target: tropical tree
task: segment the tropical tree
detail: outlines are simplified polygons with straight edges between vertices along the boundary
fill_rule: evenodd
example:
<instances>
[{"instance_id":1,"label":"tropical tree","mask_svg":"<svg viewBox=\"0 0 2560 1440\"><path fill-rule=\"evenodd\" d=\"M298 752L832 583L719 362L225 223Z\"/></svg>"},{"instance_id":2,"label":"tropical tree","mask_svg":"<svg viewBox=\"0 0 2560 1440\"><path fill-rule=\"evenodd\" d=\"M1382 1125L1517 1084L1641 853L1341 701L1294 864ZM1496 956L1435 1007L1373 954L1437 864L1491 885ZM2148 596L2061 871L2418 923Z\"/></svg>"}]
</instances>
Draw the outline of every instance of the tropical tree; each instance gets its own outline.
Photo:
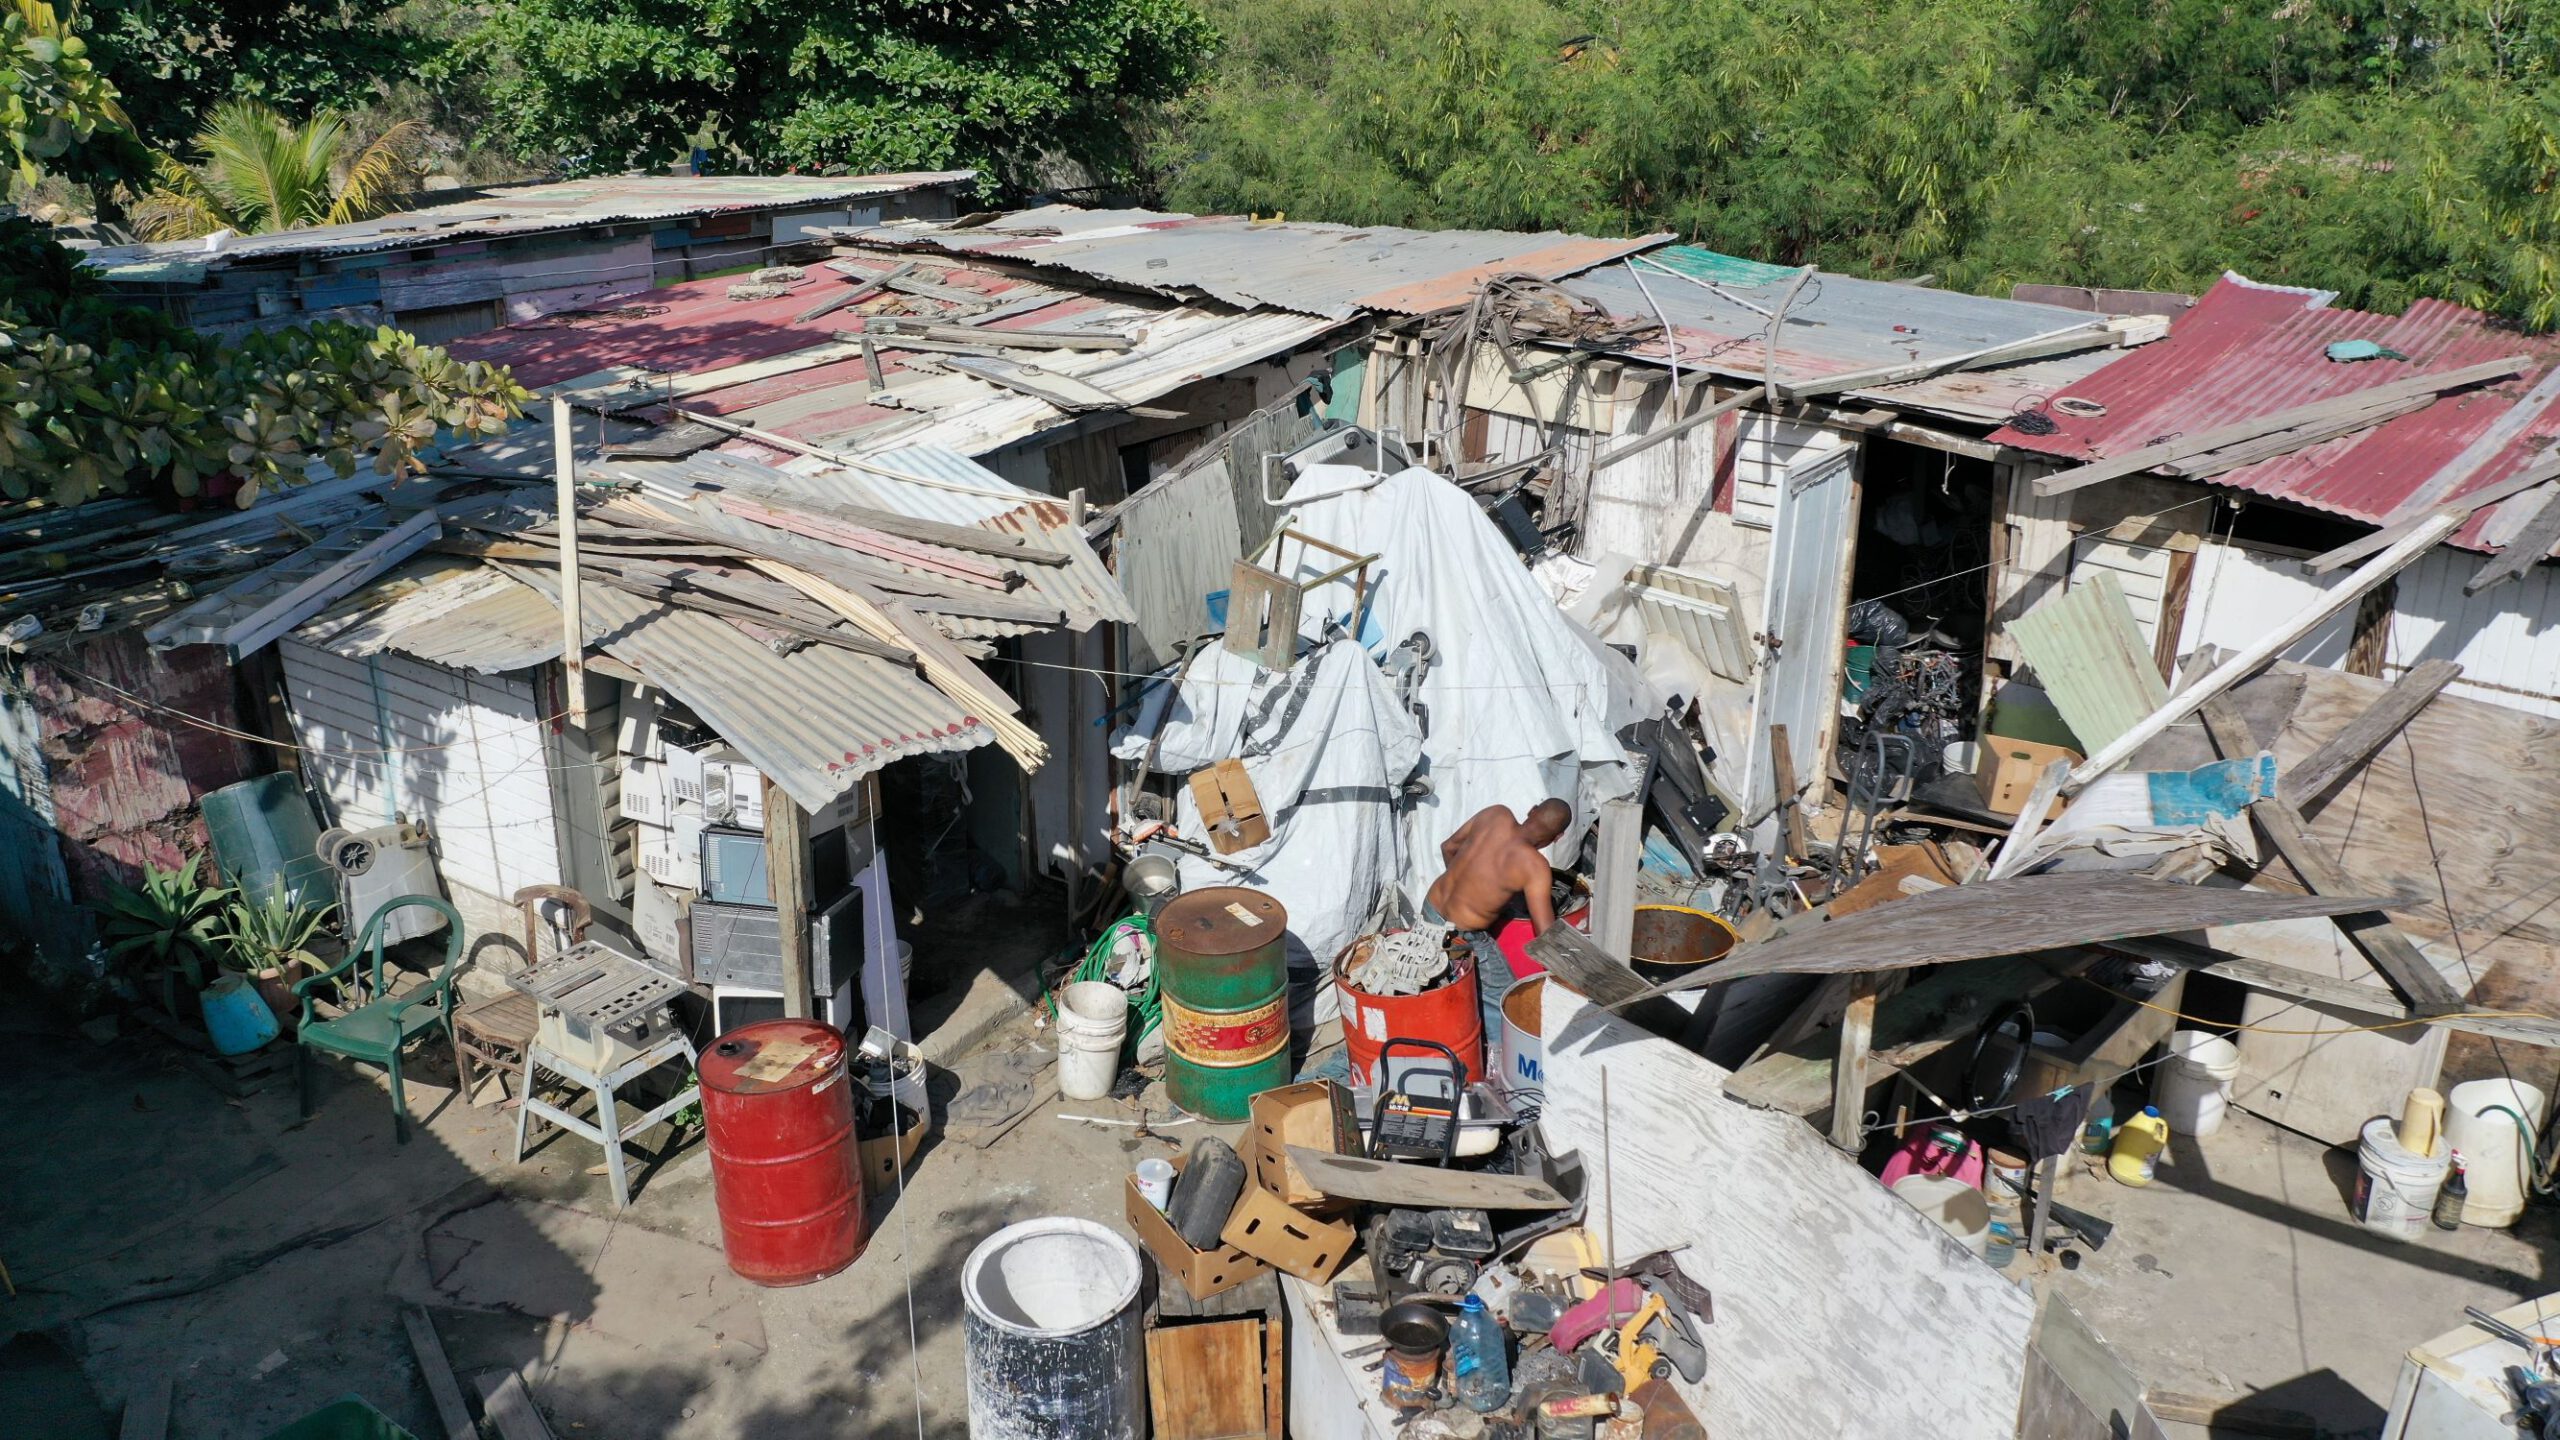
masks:
<instances>
[{"instance_id":1,"label":"tropical tree","mask_svg":"<svg viewBox=\"0 0 2560 1440\"><path fill-rule=\"evenodd\" d=\"M345 116L325 108L298 125L259 101L234 100L219 106L194 141L202 163L192 167L164 155L157 158L157 186L133 208L136 230L150 240L188 240L226 229L247 234L353 222L384 213L416 192L419 173L411 158L425 131L416 121L402 121L351 155L352 137Z\"/></svg>"}]
</instances>

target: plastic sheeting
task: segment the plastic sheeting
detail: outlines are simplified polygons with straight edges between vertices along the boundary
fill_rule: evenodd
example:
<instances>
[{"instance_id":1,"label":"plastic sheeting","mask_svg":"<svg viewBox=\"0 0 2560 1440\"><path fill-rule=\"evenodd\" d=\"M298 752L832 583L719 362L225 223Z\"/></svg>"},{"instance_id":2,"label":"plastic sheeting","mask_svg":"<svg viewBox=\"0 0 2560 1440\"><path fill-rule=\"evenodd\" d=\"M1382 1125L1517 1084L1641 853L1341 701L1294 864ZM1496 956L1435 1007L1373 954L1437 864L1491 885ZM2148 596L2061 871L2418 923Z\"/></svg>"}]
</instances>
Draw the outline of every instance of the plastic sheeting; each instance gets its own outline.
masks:
<instances>
[{"instance_id":1,"label":"plastic sheeting","mask_svg":"<svg viewBox=\"0 0 2560 1440\"><path fill-rule=\"evenodd\" d=\"M1600 802L1629 794L1635 781L1614 735L1641 716L1633 665L1560 611L1470 495L1434 473L1416 467L1379 479L1354 467L1311 466L1292 487L1289 527L1343 548L1381 557L1371 571L1370 624L1362 627L1392 648L1417 631L1428 633L1437 657L1416 696L1424 715L1423 757L1431 792L1409 817L1405 899L1416 907L1439 869L1438 848L1463 822L1490 805L1506 805L1518 815L1551 795L1574 803L1576 822L1549 852L1557 860L1572 858ZM1301 619L1311 632L1353 609L1353 586L1342 580L1311 596ZM1282 541L1283 573L1309 579L1342 563L1325 552Z\"/></svg>"},{"instance_id":2,"label":"plastic sheeting","mask_svg":"<svg viewBox=\"0 0 2560 1440\"><path fill-rule=\"evenodd\" d=\"M1134 725L1115 739L1114 754L1131 762L1146 756L1149 734L1163 721L1155 768L1179 774L1231 757L1242 760L1273 831L1264 843L1220 858L1246 869L1240 874L1201 858L1185 857L1178 864L1184 890L1240 883L1272 894L1288 911L1292 1026L1302 1033L1336 1015L1335 996L1323 978L1334 957L1385 911L1396 877L1405 871L1393 798L1421 756L1419 729L1360 646L1344 638L1305 654L1283 675L1210 641L1186 670L1179 697L1160 686L1142 704ZM1188 837L1206 834L1187 785L1177 790L1176 827Z\"/></svg>"}]
</instances>

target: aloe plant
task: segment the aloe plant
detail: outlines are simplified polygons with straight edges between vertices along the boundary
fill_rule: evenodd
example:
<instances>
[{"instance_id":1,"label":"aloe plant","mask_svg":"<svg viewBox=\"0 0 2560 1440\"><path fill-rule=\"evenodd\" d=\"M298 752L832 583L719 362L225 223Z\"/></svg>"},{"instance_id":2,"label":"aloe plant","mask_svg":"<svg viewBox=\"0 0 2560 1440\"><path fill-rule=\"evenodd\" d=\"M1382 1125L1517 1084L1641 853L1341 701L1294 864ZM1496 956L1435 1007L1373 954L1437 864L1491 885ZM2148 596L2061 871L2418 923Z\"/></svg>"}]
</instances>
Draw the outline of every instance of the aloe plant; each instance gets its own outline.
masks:
<instances>
[{"instance_id":1,"label":"aloe plant","mask_svg":"<svg viewBox=\"0 0 2560 1440\"><path fill-rule=\"evenodd\" d=\"M183 974L191 989L201 989L206 982L206 969L222 942L220 911L237 893L227 887L203 884L195 878L197 866L191 865L178 870L147 866L142 887L113 886L103 900L90 902L90 908L102 917L102 944L109 961L139 982L157 980L165 1008L175 1011L172 975Z\"/></svg>"},{"instance_id":2,"label":"aloe plant","mask_svg":"<svg viewBox=\"0 0 2560 1440\"><path fill-rule=\"evenodd\" d=\"M300 904L279 883L254 903L233 891L221 914L216 933L229 952L224 958L230 966L252 976L275 974L295 960L312 961L309 946L331 919L335 905L311 906Z\"/></svg>"}]
</instances>

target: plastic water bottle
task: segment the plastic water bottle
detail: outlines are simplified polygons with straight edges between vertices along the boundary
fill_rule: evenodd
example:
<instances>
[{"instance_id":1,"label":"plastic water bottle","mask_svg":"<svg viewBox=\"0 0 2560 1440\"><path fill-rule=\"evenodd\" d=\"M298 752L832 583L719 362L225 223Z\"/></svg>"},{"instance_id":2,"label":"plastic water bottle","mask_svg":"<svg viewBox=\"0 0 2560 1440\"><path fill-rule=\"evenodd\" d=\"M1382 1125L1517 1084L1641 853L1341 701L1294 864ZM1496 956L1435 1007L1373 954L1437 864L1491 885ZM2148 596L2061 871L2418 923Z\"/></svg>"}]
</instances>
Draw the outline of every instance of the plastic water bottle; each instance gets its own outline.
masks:
<instances>
[{"instance_id":1,"label":"plastic water bottle","mask_svg":"<svg viewBox=\"0 0 2560 1440\"><path fill-rule=\"evenodd\" d=\"M1469 1294L1450 1327L1450 1352L1458 1401L1476 1413L1490 1413L1503 1407L1509 1399L1511 1384L1504 1331L1479 1296Z\"/></svg>"}]
</instances>

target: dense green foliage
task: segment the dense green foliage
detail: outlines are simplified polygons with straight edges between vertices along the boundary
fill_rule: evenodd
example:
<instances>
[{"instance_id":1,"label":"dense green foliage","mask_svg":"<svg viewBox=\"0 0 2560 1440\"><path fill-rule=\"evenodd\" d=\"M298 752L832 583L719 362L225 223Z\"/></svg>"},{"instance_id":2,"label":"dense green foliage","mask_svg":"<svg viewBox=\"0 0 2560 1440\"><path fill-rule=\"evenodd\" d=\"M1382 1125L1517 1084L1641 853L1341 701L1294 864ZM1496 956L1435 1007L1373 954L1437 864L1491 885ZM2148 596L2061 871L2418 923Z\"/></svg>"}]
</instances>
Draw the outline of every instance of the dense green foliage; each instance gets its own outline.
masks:
<instances>
[{"instance_id":1,"label":"dense green foliage","mask_svg":"<svg viewBox=\"0 0 2560 1440\"><path fill-rule=\"evenodd\" d=\"M2334 287L2353 303L2390 308L2436 294L2544 326L2560 320L2560 11L2548 0L2301 0L2253 7L2203 0L1401 0L1212 0L1227 45L1209 78L1153 132L1151 153L1172 204L1370 223L1632 230L1660 227L1751 257L1999 291L2020 280L2195 290L2229 267L2268 280Z\"/></svg>"},{"instance_id":2,"label":"dense green foliage","mask_svg":"<svg viewBox=\"0 0 2560 1440\"><path fill-rule=\"evenodd\" d=\"M0 188L11 178L29 184L47 170L77 178L131 174L139 168L140 152L127 135L128 122L115 89L91 59L87 39L43 0L11 0L0 12L0 156L7 164Z\"/></svg>"},{"instance_id":3,"label":"dense green foliage","mask_svg":"<svg viewBox=\"0 0 2560 1440\"><path fill-rule=\"evenodd\" d=\"M393 3L362 4L347 0L87 0L83 14L107 77L123 95L141 140L156 149L181 149L217 107L229 100L257 100L294 117L322 108L357 111L373 100L380 88L409 74L436 50L437 38L409 12L418 7Z\"/></svg>"},{"instance_id":4,"label":"dense green foliage","mask_svg":"<svg viewBox=\"0 0 2560 1440\"><path fill-rule=\"evenodd\" d=\"M1171 98L1186 84L1213 37L1187 0L817 0L500 0L450 68L488 74L495 125L520 150L556 154L575 167L599 172L666 162L699 143L741 171L831 167L879 171L970 165L1001 175L1024 176L1045 151L1109 165L1120 157L1123 104Z\"/></svg>"}]
</instances>

